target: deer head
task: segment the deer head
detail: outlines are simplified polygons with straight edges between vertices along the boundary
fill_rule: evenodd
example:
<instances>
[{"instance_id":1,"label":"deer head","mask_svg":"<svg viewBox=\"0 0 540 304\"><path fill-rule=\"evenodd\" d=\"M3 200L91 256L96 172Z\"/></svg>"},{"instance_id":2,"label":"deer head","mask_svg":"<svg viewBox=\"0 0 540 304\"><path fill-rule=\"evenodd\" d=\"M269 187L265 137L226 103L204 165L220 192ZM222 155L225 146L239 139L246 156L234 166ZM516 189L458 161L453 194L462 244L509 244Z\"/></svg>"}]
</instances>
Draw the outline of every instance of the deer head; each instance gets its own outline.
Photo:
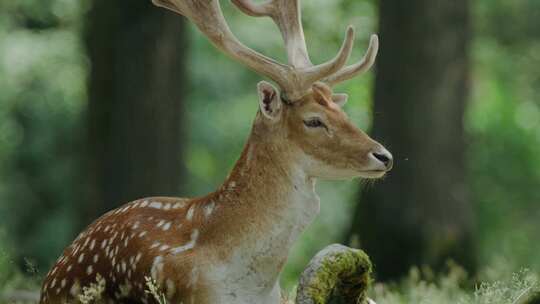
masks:
<instances>
[{"instance_id":1,"label":"deer head","mask_svg":"<svg viewBox=\"0 0 540 304\"><path fill-rule=\"evenodd\" d=\"M354 39L354 30L352 26L348 26L342 47L334 58L322 64L315 65L311 62L306 46L301 20L300 0L270 0L260 4L247 0L231 0L235 5L246 14L257 17L265 16L272 18L281 32L288 55L288 64L280 63L257 52L242 44L230 30L221 11L219 0L153 0L154 4L164 7L187 17L204 33L215 46L233 58L259 73L271 79L278 85L279 89L264 81L258 84L260 111L255 122L254 130L266 130L264 136L280 139L291 146L300 148L297 160L309 176L327 178L346 178L358 176L369 178L381 177L392 168L393 161L390 153L382 146L352 124L341 108L348 98L347 94L333 94L331 87L366 71L373 65L378 49L378 39L376 35L372 35L367 52L359 62L349 66L345 66L352 50Z\"/></svg>"}]
</instances>

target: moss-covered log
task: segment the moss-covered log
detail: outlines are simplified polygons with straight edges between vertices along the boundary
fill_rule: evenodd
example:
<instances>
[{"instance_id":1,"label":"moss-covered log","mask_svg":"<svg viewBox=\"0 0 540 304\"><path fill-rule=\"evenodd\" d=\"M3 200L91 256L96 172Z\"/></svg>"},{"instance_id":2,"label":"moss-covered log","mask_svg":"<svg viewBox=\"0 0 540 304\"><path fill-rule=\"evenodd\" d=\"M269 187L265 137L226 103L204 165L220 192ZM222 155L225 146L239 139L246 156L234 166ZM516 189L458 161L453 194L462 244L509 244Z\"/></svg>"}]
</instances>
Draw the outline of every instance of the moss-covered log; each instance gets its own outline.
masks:
<instances>
[{"instance_id":1,"label":"moss-covered log","mask_svg":"<svg viewBox=\"0 0 540 304\"><path fill-rule=\"evenodd\" d=\"M327 247L318 253L310 262L308 266L301 275L297 293L296 304L328 304L335 301L352 304L361 304L374 303L367 296L367 291L371 281L372 265L367 254L360 250L350 248L339 244L335 244Z\"/></svg>"}]
</instances>

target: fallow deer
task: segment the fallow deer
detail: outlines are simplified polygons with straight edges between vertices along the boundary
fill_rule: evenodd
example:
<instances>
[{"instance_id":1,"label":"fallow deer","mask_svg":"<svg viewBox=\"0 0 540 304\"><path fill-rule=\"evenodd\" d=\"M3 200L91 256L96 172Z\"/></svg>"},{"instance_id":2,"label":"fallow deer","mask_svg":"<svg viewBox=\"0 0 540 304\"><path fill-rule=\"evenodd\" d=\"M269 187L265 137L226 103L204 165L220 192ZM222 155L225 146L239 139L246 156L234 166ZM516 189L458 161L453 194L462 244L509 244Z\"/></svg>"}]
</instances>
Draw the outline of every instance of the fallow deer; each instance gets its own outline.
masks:
<instances>
[{"instance_id":1,"label":"fallow deer","mask_svg":"<svg viewBox=\"0 0 540 304\"><path fill-rule=\"evenodd\" d=\"M386 149L351 123L341 108L347 98L347 94L333 94L331 87L369 69L374 62L378 48L378 38L373 34L366 55L356 64L345 66L352 49L354 38L353 27L348 27L342 48L334 59L319 65L312 65L307 51L301 21L300 0L270 0L260 4L247 0L232 0L234 4L247 15L271 17L278 26L284 40L288 56L288 64L279 63L243 45L230 30L221 11L219 0L153 0L154 4L169 9L190 19L221 51L277 83L279 89L265 81L258 83L259 109L255 118L250 136L240 157L230 175L218 190L205 196L191 199L163 197L154 197L137 200L107 213L93 223L74 240L47 275L42 288L40 304L75 303L82 287L93 283L99 274L106 283L104 299L110 302L148 303L156 301L145 293L145 277L152 277L171 303L198 304L276 304L280 302L280 290L278 279L292 245L300 234L319 212L319 199L315 191L316 179L380 178L392 168L392 156Z\"/></svg>"}]
</instances>

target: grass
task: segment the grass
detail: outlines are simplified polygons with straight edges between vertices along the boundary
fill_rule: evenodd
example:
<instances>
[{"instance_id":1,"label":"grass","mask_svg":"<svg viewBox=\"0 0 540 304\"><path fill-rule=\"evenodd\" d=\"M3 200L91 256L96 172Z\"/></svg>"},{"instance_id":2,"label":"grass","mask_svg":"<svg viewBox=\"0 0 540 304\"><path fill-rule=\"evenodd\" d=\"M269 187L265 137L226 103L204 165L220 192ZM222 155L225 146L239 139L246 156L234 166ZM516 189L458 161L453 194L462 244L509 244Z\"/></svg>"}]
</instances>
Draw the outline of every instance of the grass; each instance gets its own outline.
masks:
<instances>
[{"instance_id":1,"label":"grass","mask_svg":"<svg viewBox=\"0 0 540 304\"><path fill-rule=\"evenodd\" d=\"M463 269L455 264L449 263L447 269L444 273L436 274L427 268L412 268L407 278L395 283L384 284L378 283L374 284L369 296L379 304L527 304L540 303L540 281L537 274L526 269L513 273L505 269L505 265L485 268L478 276L483 279L475 283L476 279L469 277ZM0 263L2 278L0 282L0 295L12 293L16 290L39 290L39 275L34 267L28 267L27 274L14 270L12 263ZM78 300L84 304L95 304L100 303L102 294L105 289L104 279L97 278L95 283L83 288ZM156 299L159 304L168 304L167 300L159 285L150 278L146 278L147 293ZM293 299L284 300L283 304L294 304ZM9 303L24 303L24 301L9 301ZM536 303L529 300L536 296Z\"/></svg>"},{"instance_id":2,"label":"grass","mask_svg":"<svg viewBox=\"0 0 540 304\"><path fill-rule=\"evenodd\" d=\"M413 268L406 279L397 284L375 284L371 293L372 298L376 300L378 304L407 304L411 303L424 304L525 304L540 292L538 276L532 272L525 269L509 275L501 274L498 280L489 280L474 284L463 269L455 265L451 265L447 273L440 275L435 275L428 269ZM493 275L493 270L489 270Z\"/></svg>"},{"instance_id":3,"label":"grass","mask_svg":"<svg viewBox=\"0 0 540 304\"><path fill-rule=\"evenodd\" d=\"M150 277L145 277L147 289L145 292L149 294L160 304L167 304L167 300L164 294L161 290L156 281Z\"/></svg>"}]
</instances>

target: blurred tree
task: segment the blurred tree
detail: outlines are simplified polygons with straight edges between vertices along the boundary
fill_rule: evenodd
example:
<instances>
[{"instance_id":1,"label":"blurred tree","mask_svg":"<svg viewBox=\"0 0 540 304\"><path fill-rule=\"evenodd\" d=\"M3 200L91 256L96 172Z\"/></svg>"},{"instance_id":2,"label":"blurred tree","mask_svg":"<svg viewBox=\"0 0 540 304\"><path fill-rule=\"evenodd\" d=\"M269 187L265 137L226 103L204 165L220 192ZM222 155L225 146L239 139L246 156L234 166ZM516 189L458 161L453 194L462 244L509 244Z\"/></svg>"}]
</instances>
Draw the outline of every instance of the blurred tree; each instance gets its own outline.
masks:
<instances>
[{"instance_id":1,"label":"blurred tree","mask_svg":"<svg viewBox=\"0 0 540 304\"><path fill-rule=\"evenodd\" d=\"M85 179L82 173L83 130L81 120L84 101L85 58L81 53L81 46L78 37L82 9L78 3L58 0L28 0L24 1L0 1L0 215L2 219L0 234L6 236L6 241L0 240L0 255L9 254L24 270L29 265L39 270L45 269L52 258L56 257L68 241L74 236L77 223L77 204L85 190ZM4 267L0 272L8 273Z\"/></svg>"},{"instance_id":2,"label":"blurred tree","mask_svg":"<svg viewBox=\"0 0 540 304\"><path fill-rule=\"evenodd\" d=\"M406 273L412 265L428 265L438 268L450 257L469 269L474 269L474 251L472 239L472 209L467 198L463 120L465 104L469 96L469 50L470 34L469 1L421 0L407 1L389 0L380 2L380 26L381 48L376 79L373 137L383 140L396 157L396 167L389 177L365 193L357 209L351 234L360 236L362 247L372 257L379 278L385 280L398 277Z\"/></svg>"},{"instance_id":3,"label":"blurred tree","mask_svg":"<svg viewBox=\"0 0 540 304\"><path fill-rule=\"evenodd\" d=\"M185 62L187 47L187 32L182 18L152 5L151 1L141 0L128 0L116 1L98 0L93 2L88 18L85 38L91 65L89 86L88 127L88 151L90 155L89 173L93 188L91 200L85 213L89 220L106 210L140 197L156 195L177 195L180 189L182 172L183 114L182 104L186 89Z\"/></svg>"}]
</instances>

